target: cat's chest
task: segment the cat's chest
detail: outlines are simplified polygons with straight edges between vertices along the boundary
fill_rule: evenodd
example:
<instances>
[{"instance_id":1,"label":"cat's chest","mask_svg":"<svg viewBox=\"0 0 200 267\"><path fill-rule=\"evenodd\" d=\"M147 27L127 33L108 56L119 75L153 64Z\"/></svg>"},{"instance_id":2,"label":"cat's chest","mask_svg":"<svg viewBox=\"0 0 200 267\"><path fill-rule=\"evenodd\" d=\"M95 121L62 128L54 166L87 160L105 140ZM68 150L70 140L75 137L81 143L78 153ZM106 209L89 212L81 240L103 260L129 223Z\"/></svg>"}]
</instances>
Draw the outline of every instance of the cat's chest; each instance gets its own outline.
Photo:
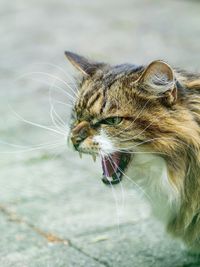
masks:
<instances>
[{"instance_id":1,"label":"cat's chest","mask_svg":"<svg viewBox=\"0 0 200 267\"><path fill-rule=\"evenodd\" d=\"M153 214L161 220L167 223L174 213L176 213L177 205L177 198L176 193L173 188L169 181L168 176L166 164L163 158L150 154L135 154L134 158L129 167L128 176L136 182L140 186L141 190L150 203L152 207Z\"/></svg>"}]
</instances>

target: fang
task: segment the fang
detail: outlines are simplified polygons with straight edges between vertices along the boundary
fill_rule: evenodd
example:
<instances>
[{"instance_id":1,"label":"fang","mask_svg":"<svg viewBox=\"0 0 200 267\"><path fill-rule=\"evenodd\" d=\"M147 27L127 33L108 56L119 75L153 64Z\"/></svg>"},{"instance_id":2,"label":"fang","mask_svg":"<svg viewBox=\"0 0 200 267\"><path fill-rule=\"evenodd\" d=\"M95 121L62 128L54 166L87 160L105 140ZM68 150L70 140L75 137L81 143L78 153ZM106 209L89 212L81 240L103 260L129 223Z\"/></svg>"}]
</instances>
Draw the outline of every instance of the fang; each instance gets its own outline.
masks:
<instances>
[{"instance_id":1,"label":"fang","mask_svg":"<svg viewBox=\"0 0 200 267\"><path fill-rule=\"evenodd\" d=\"M93 161L96 162L96 157L93 153L92 155Z\"/></svg>"}]
</instances>

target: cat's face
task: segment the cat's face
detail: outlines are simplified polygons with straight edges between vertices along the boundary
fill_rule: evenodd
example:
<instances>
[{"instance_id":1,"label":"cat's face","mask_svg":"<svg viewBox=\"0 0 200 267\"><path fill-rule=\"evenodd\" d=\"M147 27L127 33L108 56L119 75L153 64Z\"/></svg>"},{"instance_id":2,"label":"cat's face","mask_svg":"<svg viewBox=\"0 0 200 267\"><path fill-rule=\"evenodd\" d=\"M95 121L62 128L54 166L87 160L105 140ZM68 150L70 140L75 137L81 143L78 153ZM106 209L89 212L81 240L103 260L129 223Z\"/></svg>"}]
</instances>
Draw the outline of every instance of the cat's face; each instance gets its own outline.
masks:
<instances>
[{"instance_id":1,"label":"cat's face","mask_svg":"<svg viewBox=\"0 0 200 267\"><path fill-rule=\"evenodd\" d=\"M106 64L90 62L84 58L69 52L65 52L68 58L83 74L83 79L81 83L75 105L73 110L70 137L75 149L81 153L91 154L95 158L99 154L101 158L103 173L103 181L106 183L116 183L120 181L130 162L134 153L144 152L159 152L159 148L162 144L161 136L168 136L171 130L170 129L172 107L176 100L176 90L175 81L172 69L165 63L161 61L156 61L152 63L146 68L126 64L112 67Z\"/></svg>"}]
</instances>

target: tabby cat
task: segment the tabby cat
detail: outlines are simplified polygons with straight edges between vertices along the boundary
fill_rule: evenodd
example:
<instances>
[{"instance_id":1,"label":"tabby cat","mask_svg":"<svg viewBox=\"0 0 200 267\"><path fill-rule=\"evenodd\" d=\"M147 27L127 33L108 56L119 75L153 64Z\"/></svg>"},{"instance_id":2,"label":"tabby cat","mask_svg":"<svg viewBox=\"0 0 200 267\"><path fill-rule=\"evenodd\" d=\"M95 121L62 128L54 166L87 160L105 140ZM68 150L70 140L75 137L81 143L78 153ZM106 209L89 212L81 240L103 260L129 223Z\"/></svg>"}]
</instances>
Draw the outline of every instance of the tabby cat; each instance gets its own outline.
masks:
<instances>
[{"instance_id":1,"label":"tabby cat","mask_svg":"<svg viewBox=\"0 0 200 267\"><path fill-rule=\"evenodd\" d=\"M75 149L81 153L91 154L94 159L99 155L102 163L103 176L102 181L107 184L114 184L120 182L123 176L128 176L140 183L151 200L153 212L166 224L169 232L182 239L192 248L200 251L200 75L190 73L173 68L164 61L158 60L152 62L146 66L140 66L129 64L125 64L113 66L99 62L94 62L74 53L66 51L65 53L68 59L82 74L82 79L79 85L78 96L73 109L70 138Z\"/></svg>"}]
</instances>

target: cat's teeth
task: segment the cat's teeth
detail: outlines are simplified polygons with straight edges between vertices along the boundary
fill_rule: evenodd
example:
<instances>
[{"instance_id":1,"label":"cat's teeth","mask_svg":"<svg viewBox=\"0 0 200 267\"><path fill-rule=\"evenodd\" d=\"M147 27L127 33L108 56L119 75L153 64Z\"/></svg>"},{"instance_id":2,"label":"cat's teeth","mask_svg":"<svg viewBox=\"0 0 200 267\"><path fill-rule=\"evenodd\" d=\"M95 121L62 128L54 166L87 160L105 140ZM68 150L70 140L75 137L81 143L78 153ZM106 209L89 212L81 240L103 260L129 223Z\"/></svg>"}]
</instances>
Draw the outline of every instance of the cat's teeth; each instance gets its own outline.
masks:
<instances>
[{"instance_id":1,"label":"cat's teeth","mask_svg":"<svg viewBox=\"0 0 200 267\"><path fill-rule=\"evenodd\" d=\"M96 155L92 154L93 161L96 162Z\"/></svg>"},{"instance_id":2,"label":"cat's teeth","mask_svg":"<svg viewBox=\"0 0 200 267\"><path fill-rule=\"evenodd\" d=\"M79 152L79 156L82 160L82 154L83 153Z\"/></svg>"}]
</instances>

